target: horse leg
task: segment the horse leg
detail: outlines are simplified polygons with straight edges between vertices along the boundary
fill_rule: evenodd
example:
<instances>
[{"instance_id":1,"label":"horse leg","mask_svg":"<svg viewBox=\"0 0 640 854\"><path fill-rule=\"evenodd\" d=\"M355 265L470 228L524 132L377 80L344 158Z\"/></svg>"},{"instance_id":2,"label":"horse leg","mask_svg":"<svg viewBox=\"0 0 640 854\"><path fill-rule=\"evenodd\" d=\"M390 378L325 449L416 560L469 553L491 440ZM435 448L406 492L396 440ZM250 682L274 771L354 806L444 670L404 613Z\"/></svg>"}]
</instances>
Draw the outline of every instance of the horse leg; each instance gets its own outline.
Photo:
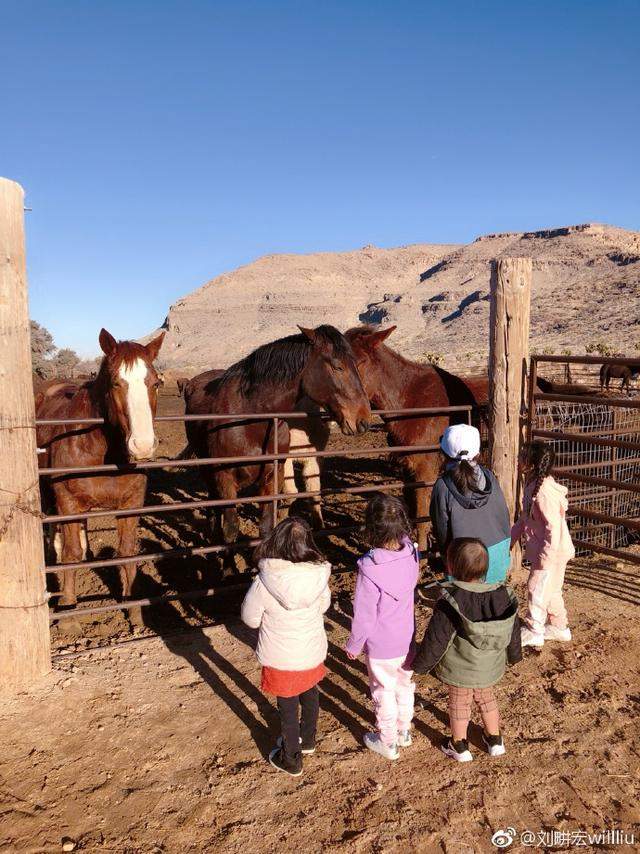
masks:
<instances>
[{"instance_id":1,"label":"horse leg","mask_svg":"<svg viewBox=\"0 0 640 854\"><path fill-rule=\"evenodd\" d=\"M274 510L273 504L265 501L262 505L261 517L259 525L260 537L265 538L273 529L278 524L277 514ZM265 471L260 482L259 493L262 496L267 496L273 494L274 478L273 466L269 465L265 467ZM282 482L283 472L283 468L279 463L276 467L276 475L278 483Z\"/></svg>"},{"instance_id":2,"label":"horse leg","mask_svg":"<svg viewBox=\"0 0 640 854\"><path fill-rule=\"evenodd\" d=\"M302 471L305 487L305 491L310 492L320 491L321 487L321 472L318 458L314 457L307 457L303 459L302 467ZM317 495L312 498L312 523L314 528L318 529L322 528L324 524L323 520L321 496Z\"/></svg>"},{"instance_id":3,"label":"horse leg","mask_svg":"<svg viewBox=\"0 0 640 854\"><path fill-rule=\"evenodd\" d=\"M283 464L282 492L292 496L298 495L298 491L295 479L294 458L288 456ZM280 502L281 515L283 519L288 513L290 505L290 500ZM291 501L295 500L292 497Z\"/></svg>"},{"instance_id":4,"label":"horse leg","mask_svg":"<svg viewBox=\"0 0 640 854\"><path fill-rule=\"evenodd\" d=\"M238 537L240 531L239 520L236 506L228 506L223 508L222 513L222 531L224 542L228 544L235 543ZM237 498L237 487L234 476L232 471L222 471L217 473L216 477L217 493L219 498L232 500Z\"/></svg>"},{"instance_id":5,"label":"horse leg","mask_svg":"<svg viewBox=\"0 0 640 854\"><path fill-rule=\"evenodd\" d=\"M422 553L426 552L431 525L429 517L429 509L432 487L420 486L412 490L414 494L413 504L415 513L418 544L419 549ZM435 453L421 456L410 457L407 462L408 472L419 482L434 482L438 477L439 461Z\"/></svg>"},{"instance_id":6,"label":"horse leg","mask_svg":"<svg viewBox=\"0 0 640 854\"><path fill-rule=\"evenodd\" d=\"M118 557L131 557L137 555L137 535L138 517L118 517L116 522L118 538ZM122 588L122 597L124 601L132 598L134 582L135 582L138 568L137 561L120 565L119 571ZM142 615L140 607L128 609L128 619L132 625L142 625Z\"/></svg>"},{"instance_id":7,"label":"horse leg","mask_svg":"<svg viewBox=\"0 0 640 854\"><path fill-rule=\"evenodd\" d=\"M54 537L54 546L60 549L61 563L78 563L84 559L83 550L80 535L81 523L72 522L62 525ZM62 594L58 604L65 606L77 604L77 599L75 586L76 570L64 570Z\"/></svg>"}]
</instances>

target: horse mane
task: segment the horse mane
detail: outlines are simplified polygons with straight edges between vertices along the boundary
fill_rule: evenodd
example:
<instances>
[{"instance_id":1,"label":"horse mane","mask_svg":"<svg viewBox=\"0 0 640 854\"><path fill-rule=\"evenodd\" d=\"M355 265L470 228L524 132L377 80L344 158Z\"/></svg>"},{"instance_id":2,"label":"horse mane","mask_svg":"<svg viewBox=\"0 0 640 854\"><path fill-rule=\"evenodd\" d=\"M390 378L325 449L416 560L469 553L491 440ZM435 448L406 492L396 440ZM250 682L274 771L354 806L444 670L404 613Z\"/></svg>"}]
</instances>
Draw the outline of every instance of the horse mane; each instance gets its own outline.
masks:
<instances>
[{"instance_id":1,"label":"horse mane","mask_svg":"<svg viewBox=\"0 0 640 854\"><path fill-rule=\"evenodd\" d=\"M256 387L266 384L279 385L292 381L303 371L313 347L310 341L304 334L300 333L282 338L259 347L241 360L228 368L219 379L220 384L225 383L232 379L238 379L241 393L244 397L248 397ZM324 324L314 330L315 334L330 346L332 353L338 357L354 358L351 347L344 337L334 326Z\"/></svg>"}]
</instances>

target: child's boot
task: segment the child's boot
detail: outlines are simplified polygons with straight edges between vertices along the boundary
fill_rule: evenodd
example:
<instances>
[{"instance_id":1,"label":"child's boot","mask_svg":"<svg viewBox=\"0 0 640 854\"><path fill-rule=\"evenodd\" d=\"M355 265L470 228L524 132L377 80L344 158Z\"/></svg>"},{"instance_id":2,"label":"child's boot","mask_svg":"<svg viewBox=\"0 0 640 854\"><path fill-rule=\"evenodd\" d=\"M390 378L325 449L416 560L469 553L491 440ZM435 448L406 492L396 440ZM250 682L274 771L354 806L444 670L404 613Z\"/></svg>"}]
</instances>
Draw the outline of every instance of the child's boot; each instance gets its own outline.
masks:
<instances>
[{"instance_id":1,"label":"child's boot","mask_svg":"<svg viewBox=\"0 0 640 854\"><path fill-rule=\"evenodd\" d=\"M368 749L381 755L390 760L396 760L399 756L397 744L389 745L382 741L379 734L374 732L369 732L364 735L363 740L364 744Z\"/></svg>"},{"instance_id":2,"label":"child's boot","mask_svg":"<svg viewBox=\"0 0 640 854\"><path fill-rule=\"evenodd\" d=\"M521 629L521 646L524 647L530 646L539 649L543 647L545 639L544 635L535 633L528 626Z\"/></svg>"},{"instance_id":3,"label":"child's boot","mask_svg":"<svg viewBox=\"0 0 640 854\"><path fill-rule=\"evenodd\" d=\"M285 753L284 749L280 748L275 748L269 755L269 761L272 766L278 770L295 777L302 775L303 771L302 760L302 756L299 751L294 757L288 757Z\"/></svg>"},{"instance_id":4,"label":"child's boot","mask_svg":"<svg viewBox=\"0 0 640 854\"><path fill-rule=\"evenodd\" d=\"M467 739L462 739L455 741L451 738L447 738L441 746L442 751L451 758L459 762L467 762L472 761L473 757L469 749L468 743Z\"/></svg>"},{"instance_id":5,"label":"child's boot","mask_svg":"<svg viewBox=\"0 0 640 854\"><path fill-rule=\"evenodd\" d=\"M549 624L545 626L545 631L544 636L545 640L569 642L573 639L569 627L563 628Z\"/></svg>"},{"instance_id":6,"label":"child's boot","mask_svg":"<svg viewBox=\"0 0 640 854\"><path fill-rule=\"evenodd\" d=\"M397 743L399 747L408 747L412 745L412 738L411 733L409 728L404 730L398 730Z\"/></svg>"}]
</instances>

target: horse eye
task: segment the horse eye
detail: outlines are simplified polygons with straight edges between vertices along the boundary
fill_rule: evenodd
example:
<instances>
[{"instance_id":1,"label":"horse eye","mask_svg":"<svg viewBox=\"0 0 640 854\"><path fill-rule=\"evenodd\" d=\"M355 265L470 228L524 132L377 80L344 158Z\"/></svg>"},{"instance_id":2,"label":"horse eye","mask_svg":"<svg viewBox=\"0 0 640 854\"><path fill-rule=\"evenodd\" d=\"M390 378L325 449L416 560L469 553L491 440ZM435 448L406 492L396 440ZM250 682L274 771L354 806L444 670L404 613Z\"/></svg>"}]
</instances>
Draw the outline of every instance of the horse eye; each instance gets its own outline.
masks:
<instances>
[{"instance_id":1,"label":"horse eye","mask_svg":"<svg viewBox=\"0 0 640 854\"><path fill-rule=\"evenodd\" d=\"M339 363L332 363L332 369L337 372L344 372L344 370L343 366Z\"/></svg>"}]
</instances>

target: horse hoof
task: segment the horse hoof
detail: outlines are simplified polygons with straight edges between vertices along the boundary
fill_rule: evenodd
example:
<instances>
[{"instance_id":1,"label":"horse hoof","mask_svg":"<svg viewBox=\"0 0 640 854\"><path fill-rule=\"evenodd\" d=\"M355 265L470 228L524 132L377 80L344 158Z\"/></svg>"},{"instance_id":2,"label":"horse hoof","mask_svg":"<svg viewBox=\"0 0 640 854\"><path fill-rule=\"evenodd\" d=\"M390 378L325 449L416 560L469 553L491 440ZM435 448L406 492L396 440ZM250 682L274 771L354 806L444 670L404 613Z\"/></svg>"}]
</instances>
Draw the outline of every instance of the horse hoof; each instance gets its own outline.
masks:
<instances>
[{"instance_id":1,"label":"horse hoof","mask_svg":"<svg viewBox=\"0 0 640 854\"><path fill-rule=\"evenodd\" d=\"M128 609L127 614L127 618L130 625L132 629L144 627L144 621L142 615L142 609L138 607Z\"/></svg>"}]
</instances>

